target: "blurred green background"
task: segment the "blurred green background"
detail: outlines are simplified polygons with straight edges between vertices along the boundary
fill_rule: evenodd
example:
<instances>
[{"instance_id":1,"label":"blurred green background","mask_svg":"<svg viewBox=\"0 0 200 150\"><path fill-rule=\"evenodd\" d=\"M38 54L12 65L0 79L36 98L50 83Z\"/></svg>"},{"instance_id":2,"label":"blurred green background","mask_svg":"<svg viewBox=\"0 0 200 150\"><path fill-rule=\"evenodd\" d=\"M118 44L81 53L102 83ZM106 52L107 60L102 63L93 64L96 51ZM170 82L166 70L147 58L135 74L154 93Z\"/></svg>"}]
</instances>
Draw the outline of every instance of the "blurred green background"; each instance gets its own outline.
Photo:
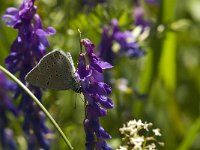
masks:
<instances>
[{"instance_id":1,"label":"blurred green background","mask_svg":"<svg viewBox=\"0 0 200 150\"><path fill-rule=\"evenodd\" d=\"M113 90L110 96L115 104L114 108L108 111L108 115L101 119L101 123L107 132L112 135L112 139L107 142L114 148L119 147L121 137L119 129L123 124L132 119L140 119L144 121L152 122L154 126L160 128L162 135L161 139L166 145L161 149L170 150L196 150L200 149L200 63L200 0L161 0L161 6L157 5L149 5L142 1L146 14L146 18L151 20L156 24L151 30L150 35L143 43L146 55L138 59L122 58L118 58L115 62L114 67L110 72L113 81ZM101 35L102 27L114 18L118 19L120 27L123 31L133 28L133 17L134 2L131 0L107 0L106 3L90 6L85 4L83 0L76 1L70 0L36 0L35 4L38 8L37 12L42 18L44 27L52 26L58 31L55 35L50 37L49 40L51 46L47 51L58 48L71 52L76 65L79 52L79 34L77 29L80 29L84 38L88 38L98 46L101 39ZM49 111L64 131L75 149L84 149L85 136L83 128L84 110L83 96L70 91L48 91L44 91L43 101L44 105ZM10 51L10 46L16 37L18 32L13 29L8 27L0 20L0 64L5 66L4 60L8 55ZM24 117L16 118L8 114L10 119L10 126L13 130L17 143L22 150L26 148L26 143L21 130L21 125ZM0 16L3 15L7 7L18 7L22 0L7 0L1 1L0 10ZM52 144L52 149L65 149L66 145L57 133ZM120 79L126 79L128 82L128 91L121 91L119 88ZM52 124L47 120L47 125L54 131ZM90 2L96 3L98 0Z\"/></svg>"}]
</instances>

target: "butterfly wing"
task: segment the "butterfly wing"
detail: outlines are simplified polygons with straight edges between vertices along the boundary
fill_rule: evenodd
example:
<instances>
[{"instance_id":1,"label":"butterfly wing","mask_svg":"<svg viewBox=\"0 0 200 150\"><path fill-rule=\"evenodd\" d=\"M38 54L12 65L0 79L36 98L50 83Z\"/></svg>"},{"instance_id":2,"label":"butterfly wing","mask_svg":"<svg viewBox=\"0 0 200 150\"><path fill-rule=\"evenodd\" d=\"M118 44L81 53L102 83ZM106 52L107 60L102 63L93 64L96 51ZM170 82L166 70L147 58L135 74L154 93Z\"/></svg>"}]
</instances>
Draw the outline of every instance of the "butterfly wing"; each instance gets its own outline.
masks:
<instances>
[{"instance_id":1,"label":"butterfly wing","mask_svg":"<svg viewBox=\"0 0 200 150\"><path fill-rule=\"evenodd\" d=\"M46 88L46 85L48 81L48 77L47 79L46 76L42 74L41 73L38 66L36 66L26 75L25 80L29 83L35 86L38 86L42 88Z\"/></svg>"},{"instance_id":2,"label":"butterfly wing","mask_svg":"<svg viewBox=\"0 0 200 150\"><path fill-rule=\"evenodd\" d=\"M68 59L71 66L72 67L70 67L73 74L75 73L75 69L73 60L71 55L68 51L66 54L66 56ZM61 52L63 53L62 50ZM65 56L65 53L64 54Z\"/></svg>"},{"instance_id":3,"label":"butterfly wing","mask_svg":"<svg viewBox=\"0 0 200 150\"><path fill-rule=\"evenodd\" d=\"M74 85L79 85L74 83L74 82L78 82L78 80L76 80L74 75L75 73L75 69L73 63L72 57L71 57L70 53L65 54L64 52L58 50L54 50L43 57L35 67L27 74L26 79L29 83L39 87L51 89L56 90L62 90L75 89L79 87L74 87Z\"/></svg>"}]
</instances>

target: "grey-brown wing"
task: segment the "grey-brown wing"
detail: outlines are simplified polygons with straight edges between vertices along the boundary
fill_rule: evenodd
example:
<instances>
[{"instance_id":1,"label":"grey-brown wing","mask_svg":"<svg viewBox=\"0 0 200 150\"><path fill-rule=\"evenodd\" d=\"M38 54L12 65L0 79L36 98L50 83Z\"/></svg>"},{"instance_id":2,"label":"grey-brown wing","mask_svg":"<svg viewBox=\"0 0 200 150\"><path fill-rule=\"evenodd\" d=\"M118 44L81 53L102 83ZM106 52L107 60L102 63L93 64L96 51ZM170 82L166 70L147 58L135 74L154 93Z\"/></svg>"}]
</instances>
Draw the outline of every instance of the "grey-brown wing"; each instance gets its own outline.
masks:
<instances>
[{"instance_id":1,"label":"grey-brown wing","mask_svg":"<svg viewBox=\"0 0 200 150\"><path fill-rule=\"evenodd\" d=\"M47 85L49 81L48 80L44 74L41 74L41 73L38 66L36 66L26 75L25 80L29 83L35 86L41 87L42 88L46 88L46 83Z\"/></svg>"},{"instance_id":2,"label":"grey-brown wing","mask_svg":"<svg viewBox=\"0 0 200 150\"><path fill-rule=\"evenodd\" d=\"M27 82L40 87L45 88L56 90L61 90L74 89L74 82L77 80L74 80L74 73L75 71L73 63L70 62L73 61L69 52L67 55L63 52L58 50L54 50L43 57L38 64L27 76ZM38 78L36 79L34 79L34 84L33 81L33 76L31 72L33 72L34 76L37 76L38 74ZM40 80L44 80L44 82L42 81Z\"/></svg>"}]
</instances>

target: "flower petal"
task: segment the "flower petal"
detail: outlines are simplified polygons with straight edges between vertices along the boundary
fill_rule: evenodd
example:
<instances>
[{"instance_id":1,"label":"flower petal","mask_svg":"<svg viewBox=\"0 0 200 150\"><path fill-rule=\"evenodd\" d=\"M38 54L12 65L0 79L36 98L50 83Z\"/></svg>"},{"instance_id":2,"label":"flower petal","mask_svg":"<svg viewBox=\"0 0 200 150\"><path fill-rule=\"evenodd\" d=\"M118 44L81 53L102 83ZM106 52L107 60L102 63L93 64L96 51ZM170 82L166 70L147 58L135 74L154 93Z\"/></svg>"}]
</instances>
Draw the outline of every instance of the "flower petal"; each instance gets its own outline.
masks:
<instances>
[{"instance_id":1,"label":"flower petal","mask_svg":"<svg viewBox=\"0 0 200 150\"><path fill-rule=\"evenodd\" d=\"M46 30L46 35L48 36L52 35L56 33L56 30L52 27L48 27Z\"/></svg>"},{"instance_id":2,"label":"flower petal","mask_svg":"<svg viewBox=\"0 0 200 150\"><path fill-rule=\"evenodd\" d=\"M36 34L38 37L40 42L46 47L50 46L49 45L48 41L46 37L46 32L42 29L38 29L36 30Z\"/></svg>"},{"instance_id":3,"label":"flower petal","mask_svg":"<svg viewBox=\"0 0 200 150\"><path fill-rule=\"evenodd\" d=\"M99 61L98 65L103 69L109 69L113 67L110 63L102 61Z\"/></svg>"}]
</instances>

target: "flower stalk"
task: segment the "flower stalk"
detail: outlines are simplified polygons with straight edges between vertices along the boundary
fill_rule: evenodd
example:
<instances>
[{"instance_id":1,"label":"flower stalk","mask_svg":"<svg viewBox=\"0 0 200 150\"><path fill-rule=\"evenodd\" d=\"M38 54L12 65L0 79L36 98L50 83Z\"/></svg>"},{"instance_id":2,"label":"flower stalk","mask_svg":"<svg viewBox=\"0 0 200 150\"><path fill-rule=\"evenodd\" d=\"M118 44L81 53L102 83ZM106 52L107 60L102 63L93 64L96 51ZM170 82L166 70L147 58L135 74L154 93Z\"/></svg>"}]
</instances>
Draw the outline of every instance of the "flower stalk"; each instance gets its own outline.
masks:
<instances>
[{"instance_id":1,"label":"flower stalk","mask_svg":"<svg viewBox=\"0 0 200 150\"><path fill-rule=\"evenodd\" d=\"M111 92L111 87L105 83L104 84L103 77L103 70L105 69L109 69L113 67L112 65L108 63L103 61L99 58L97 56L94 52L94 48L95 48L94 44L88 39L83 39L82 38L81 43L85 48L86 53L81 52L79 56L78 66L77 71L77 73L81 82L82 90L84 96L85 102L85 118L83 122L84 124L84 128L86 136L86 149L89 150L97 149L98 150L102 149L107 150L111 150L112 148L108 145L107 144L105 140L110 139L111 137L103 128L100 124L99 119L99 117L104 117L107 113L107 109L113 108L114 107L113 103L111 99L107 97Z\"/></svg>"}]
</instances>

